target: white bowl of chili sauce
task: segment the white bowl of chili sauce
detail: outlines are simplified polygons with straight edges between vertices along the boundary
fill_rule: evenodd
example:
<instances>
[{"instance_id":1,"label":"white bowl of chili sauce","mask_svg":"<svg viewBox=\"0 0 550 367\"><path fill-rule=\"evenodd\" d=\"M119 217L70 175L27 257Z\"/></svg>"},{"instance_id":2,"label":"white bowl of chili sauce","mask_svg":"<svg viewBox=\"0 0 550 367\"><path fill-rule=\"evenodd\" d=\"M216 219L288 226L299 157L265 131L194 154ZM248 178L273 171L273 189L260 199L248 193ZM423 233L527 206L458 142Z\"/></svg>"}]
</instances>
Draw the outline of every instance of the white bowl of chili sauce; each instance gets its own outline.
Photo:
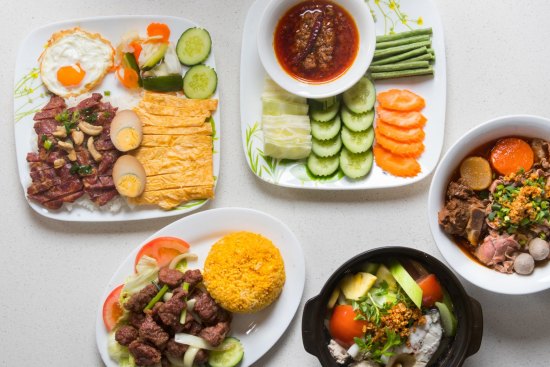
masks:
<instances>
[{"instance_id":1,"label":"white bowl of chili sauce","mask_svg":"<svg viewBox=\"0 0 550 367\"><path fill-rule=\"evenodd\" d=\"M271 78L284 89L296 95L308 98L321 98L337 95L350 88L366 73L374 54L376 39L374 22L367 5L363 0L271 0L266 7L259 24L258 49L263 66Z\"/></svg>"}]
</instances>

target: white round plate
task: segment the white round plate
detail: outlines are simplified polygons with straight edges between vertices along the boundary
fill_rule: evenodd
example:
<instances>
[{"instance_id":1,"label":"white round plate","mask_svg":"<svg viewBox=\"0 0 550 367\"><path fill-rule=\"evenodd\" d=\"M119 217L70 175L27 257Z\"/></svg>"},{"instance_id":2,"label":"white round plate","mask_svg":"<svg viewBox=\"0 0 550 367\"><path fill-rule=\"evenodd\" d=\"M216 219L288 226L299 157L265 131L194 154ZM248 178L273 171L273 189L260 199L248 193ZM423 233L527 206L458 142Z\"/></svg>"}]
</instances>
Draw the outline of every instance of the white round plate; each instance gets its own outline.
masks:
<instances>
[{"instance_id":1,"label":"white round plate","mask_svg":"<svg viewBox=\"0 0 550 367\"><path fill-rule=\"evenodd\" d=\"M500 117L486 122L469 131L458 140L446 153L435 172L429 191L428 204L428 215L430 227L433 237L440 251L448 263L457 273L470 282L482 288L496 293L509 294L525 294L537 292L550 288L550 264L537 267L531 275L524 276L516 274L504 274L484 266L468 257L441 228L438 223L438 212L443 207L448 184L453 174L462 160L474 149L484 144L506 136L518 136L548 139L550 135L550 120L542 117L525 115L516 115Z\"/></svg>"},{"instance_id":2,"label":"white round plate","mask_svg":"<svg viewBox=\"0 0 550 367\"><path fill-rule=\"evenodd\" d=\"M175 236L183 239L191 245L190 252L197 254L199 259L195 266L202 269L206 257L212 245L223 236L232 232L244 230L261 234L271 240L279 249L284 260L287 279L280 297L269 307L259 312L251 314L234 314L231 335L239 339L243 344L245 352L241 367L249 366L260 358L277 342L292 320L301 301L305 280L305 265L301 244L287 226L278 219L259 211L242 208L223 208L205 211L181 219L165 227L144 241L124 261L110 280L99 303L96 324L96 342L103 361L109 367L118 366L110 358L107 351L108 335L103 322L102 313L103 302L111 291L125 280L133 271L134 260L139 250L146 243L159 236Z\"/></svg>"}]
</instances>

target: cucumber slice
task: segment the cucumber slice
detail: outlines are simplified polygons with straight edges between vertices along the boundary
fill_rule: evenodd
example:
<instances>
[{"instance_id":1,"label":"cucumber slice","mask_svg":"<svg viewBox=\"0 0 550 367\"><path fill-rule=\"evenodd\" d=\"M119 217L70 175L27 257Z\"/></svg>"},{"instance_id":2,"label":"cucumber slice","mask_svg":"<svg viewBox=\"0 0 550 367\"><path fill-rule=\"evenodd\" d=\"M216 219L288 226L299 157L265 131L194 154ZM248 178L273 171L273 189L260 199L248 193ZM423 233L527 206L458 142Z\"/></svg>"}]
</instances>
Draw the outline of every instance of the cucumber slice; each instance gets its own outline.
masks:
<instances>
[{"instance_id":1,"label":"cucumber slice","mask_svg":"<svg viewBox=\"0 0 550 367\"><path fill-rule=\"evenodd\" d=\"M421 309L422 300L423 292L420 287L403 266L403 265L396 260L389 260L389 269L392 275L403 290L409 297L418 308Z\"/></svg>"},{"instance_id":2,"label":"cucumber slice","mask_svg":"<svg viewBox=\"0 0 550 367\"><path fill-rule=\"evenodd\" d=\"M183 79L183 89L186 96L193 99L205 99L210 97L215 91L217 87L217 75L214 69L205 65L197 65L190 68L186 73Z\"/></svg>"},{"instance_id":3,"label":"cucumber slice","mask_svg":"<svg viewBox=\"0 0 550 367\"><path fill-rule=\"evenodd\" d=\"M210 351L209 356L208 362L209 366L214 367L233 367L237 365L242 359L244 355L244 349L240 341L233 337L226 337L219 347L225 349L220 351Z\"/></svg>"},{"instance_id":4,"label":"cucumber slice","mask_svg":"<svg viewBox=\"0 0 550 367\"><path fill-rule=\"evenodd\" d=\"M309 102L312 107L319 109L327 109L331 107L335 104L339 102L338 97L339 96L331 96L333 97L329 97L317 99L310 99Z\"/></svg>"},{"instance_id":5,"label":"cucumber slice","mask_svg":"<svg viewBox=\"0 0 550 367\"><path fill-rule=\"evenodd\" d=\"M338 169L339 165L339 161L338 156L326 157L325 158L319 157L312 153L309 156L307 162L307 166L313 175L318 176L329 176L333 174Z\"/></svg>"},{"instance_id":6,"label":"cucumber slice","mask_svg":"<svg viewBox=\"0 0 550 367\"><path fill-rule=\"evenodd\" d=\"M310 117L314 120L322 122L327 122L335 118L338 113L340 107L340 103L338 100L336 103L332 104L329 108L325 109L321 108L318 106L311 106L310 111Z\"/></svg>"},{"instance_id":7,"label":"cucumber slice","mask_svg":"<svg viewBox=\"0 0 550 367\"><path fill-rule=\"evenodd\" d=\"M345 105L342 108L340 113L342 121L346 127L352 131L357 132L364 131L371 127L373 123L374 119L374 110L370 110L365 113L359 114L352 113Z\"/></svg>"},{"instance_id":8,"label":"cucumber slice","mask_svg":"<svg viewBox=\"0 0 550 367\"><path fill-rule=\"evenodd\" d=\"M365 152L370 149L373 143L374 139L374 131L372 127L363 132L354 132L350 130L344 126L341 133L342 141L345 147L352 153L361 153Z\"/></svg>"},{"instance_id":9,"label":"cucumber slice","mask_svg":"<svg viewBox=\"0 0 550 367\"><path fill-rule=\"evenodd\" d=\"M164 43L150 43L144 45L142 51L140 55L140 59L145 58L140 66L143 71L146 71L151 69L161 61L165 54L168 48L168 44Z\"/></svg>"},{"instance_id":10,"label":"cucumber slice","mask_svg":"<svg viewBox=\"0 0 550 367\"><path fill-rule=\"evenodd\" d=\"M317 156L322 157L328 157L336 155L340 150L342 146L342 142L340 136L337 135L336 137L330 140L318 140L314 138L312 140L312 150Z\"/></svg>"},{"instance_id":11,"label":"cucumber slice","mask_svg":"<svg viewBox=\"0 0 550 367\"><path fill-rule=\"evenodd\" d=\"M446 304L439 302L434 303L440 312L442 325L445 336L450 337L454 336L456 332L457 324L458 323L456 318L452 312Z\"/></svg>"},{"instance_id":12,"label":"cucumber slice","mask_svg":"<svg viewBox=\"0 0 550 367\"><path fill-rule=\"evenodd\" d=\"M170 75L158 76L142 77L142 85L145 90L160 92L169 92L178 91L182 90L182 78L180 74L172 74Z\"/></svg>"},{"instance_id":13,"label":"cucumber slice","mask_svg":"<svg viewBox=\"0 0 550 367\"><path fill-rule=\"evenodd\" d=\"M212 41L209 32L201 28L190 28L183 32L178 41L176 47L176 52L179 60L183 65L190 66L199 64L205 61L210 54Z\"/></svg>"},{"instance_id":14,"label":"cucumber slice","mask_svg":"<svg viewBox=\"0 0 550 367\"><path fill-rule=\"evenodd\" d=\"M373 155L371 149L366 152L357 154L351 153L348 149L344 148L340 154L340 166L344 174L348 177L354 179L362 177L368 174L372 168L373 160Z\"/></svg>"},{"instance_id":15,"label":"cucumber slice","mask_svg":"<svg viewBox=\"0 0 550 367\"><path fill-rule=\"evenodd\" d=\"M352 112L357 113L365 113L370 110L373 109L375 101L376 93L374 85L372 81L366 77L362 77L355 85L348 90L344 92L343 99L345 104Z\"/></svg>"},{"instance_id":16,"label":"cucumber slice","mask_svg":"<svg viewBox=\"0 0 550 367\"><path fill-rule=\"evenodd\" d=\"M311 122L311 133L313 137L319 140L328 140L332 139L338 135L340 131L341 127L341 121L338 115L331 121L325 122L321 122L313 120Z\"/></svg>"}]
</instances>

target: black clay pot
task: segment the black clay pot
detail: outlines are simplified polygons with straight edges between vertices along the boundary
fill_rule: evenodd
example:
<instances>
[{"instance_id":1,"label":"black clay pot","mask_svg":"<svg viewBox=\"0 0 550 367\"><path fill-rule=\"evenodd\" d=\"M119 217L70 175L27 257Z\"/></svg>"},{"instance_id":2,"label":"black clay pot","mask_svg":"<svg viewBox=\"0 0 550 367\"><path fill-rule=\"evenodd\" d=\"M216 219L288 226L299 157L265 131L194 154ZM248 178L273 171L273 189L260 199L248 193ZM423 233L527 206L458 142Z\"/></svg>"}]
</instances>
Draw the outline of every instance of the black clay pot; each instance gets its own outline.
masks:
<instances>
[{"instance_id":1,"label":"black clay pot","mask_svg":"<svg viewBox=\"0 0 550 367\"><path fill-rule=\"evenodd\" d=\"M340 366L336 363L330 354L327 347L330 341L330 336L324 322L327 315L327 304L332 291L346 274L360 272L361 265L368 261L373 262L383 262L390 258L406 258L418 261L430 272L436 274L441 284L448 292L453 302L458 323L456 335L452 339L443 341L428 366L433 367L457 367L462 366L466 358L474 354L479 350L482 338L483 328L483 319L481 307L478 301L468 296L458 279L447 266L435 258L421 251L409 248L399 247L384 247L364 252L352 258L335 271L325 284L319 295L310 299L304 307L302 323L302 337L305 350L318 358L323 367Z\"/></svg>"}]
</instances>

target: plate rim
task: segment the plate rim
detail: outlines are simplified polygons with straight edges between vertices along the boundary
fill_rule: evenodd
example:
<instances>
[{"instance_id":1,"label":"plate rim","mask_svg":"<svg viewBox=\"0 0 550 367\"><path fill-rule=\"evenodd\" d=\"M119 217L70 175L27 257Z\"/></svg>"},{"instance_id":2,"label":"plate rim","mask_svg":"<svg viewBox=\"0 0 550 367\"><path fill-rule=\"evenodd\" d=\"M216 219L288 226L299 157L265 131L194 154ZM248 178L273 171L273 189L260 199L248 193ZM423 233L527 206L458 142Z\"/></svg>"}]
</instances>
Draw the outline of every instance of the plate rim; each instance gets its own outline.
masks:
<instances>
[{"instance_id":1,"label":"plate rim","mask_svg":"<svg viewBox=\"0 0 550 367\"><path fill-rule=\"evenodd\" d=\"M206 199L190 208L180 209L174 209L167 211L153 207L143 208L144 215L130 218L125 217L125 213L117 212L110 215L110 211L95 208L94 211L87 210L83 216L71 216L71 211L65 207L56 211L51 211L31 201L27 196L25 183L19 168L21 163L25 164L24 157L20 157L17 153L17 124L24 121L13 122L14 128L14 145L16 152L16 159L17 171L25 200L31 209L38 214L44 217L64 222L93 223L128 222L182 216L198 210L213 199ZM20 68L22 58L25 57L24 48L31 38L50 28L73 27L85 27L85 23L100 21L135 20L171 20L177 22L183 21L188 23L193 27L200 27L200 24L187 18L168 15L124 14L122 15L115 15L95 16L56 21L39 26L28 32L19 45L16 55L12 88L16 85L23 72ZM221 121L217 121L222 119L220 94L217 89L218 106L216 111L219 115L219 119L214 120L219 148L213 156L213 169L217 163L218 171L212 170L215 177L214 184L214 194L220 177L221 165ZM11 101L14 111L11 117L15 121L16 99L13 95L12 89ZM216 58L213 51L210 56L216 66ZM88 217L100 212L99 216ZM137 212L131 210L132 214ZM106 216L101 216L101 212Z\"/></svg>"},{"instance_id":2,"label":"plate rim","mask_svg":"<svg viewBox=\"0 0 550 367\"><path fill-rule=\"evenodd\" d=\"M291 305L292 312L288 313L286 326L282 329L280 334L275 338L270 346L250 364L255 363L265 356L279 341L286 332L298 314L298 311L302 302L306 279L306 269L305 258L302 244L298 238L286 223L278 218L260 210L242 207L225 207L202 211L179 219L161 228L149 236L129 252L113 273L105 287L98 302L96 318L95 333L96 346L103 362L107 367L112 365L108 362L113 362L109 357L105 346L101 344L100 335L104 330L102 311L104 301L112 290L114 285L119 284L116 280L118 275L135 256L141 248L148 242L157 237L167 230L175 228L183 222L198 220L208 220L208 217L226 213L234 215L249 215L255 217L262 217L279 226L284 233L292 238L292 242L298 245L290 247L294 253L298 260L298 272L299 278L293 278L292 281L298 285L297 293Z\"/></svg>"}]
</instances>

